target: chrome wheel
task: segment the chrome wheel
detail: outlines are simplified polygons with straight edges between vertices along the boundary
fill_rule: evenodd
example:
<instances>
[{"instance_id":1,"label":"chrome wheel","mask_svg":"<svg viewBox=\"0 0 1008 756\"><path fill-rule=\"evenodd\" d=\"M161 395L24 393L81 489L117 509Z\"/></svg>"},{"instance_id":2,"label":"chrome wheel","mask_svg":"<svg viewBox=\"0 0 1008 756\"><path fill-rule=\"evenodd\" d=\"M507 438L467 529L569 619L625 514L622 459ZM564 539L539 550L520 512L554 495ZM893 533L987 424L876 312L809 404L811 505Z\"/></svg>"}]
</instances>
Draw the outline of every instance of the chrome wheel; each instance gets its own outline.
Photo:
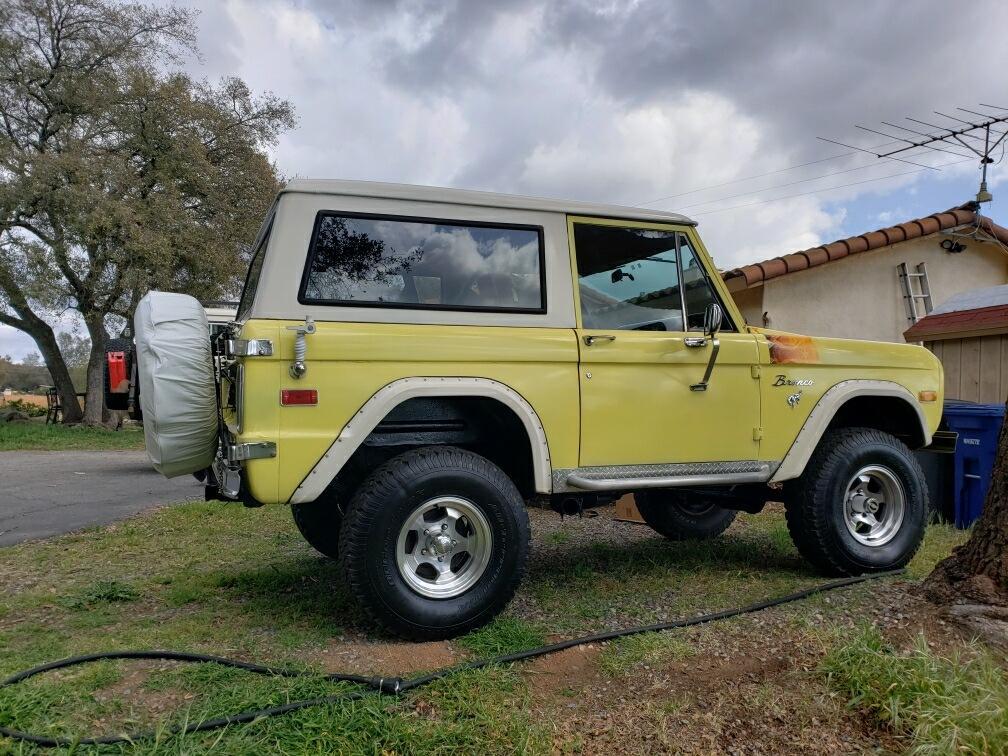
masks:
<instances>
[{"instance_id":1,"label":"chrome wheel","mask_svg":"<svg viewBox=\"0 0 1008 756\"><path fill-rule=\"evenodd\" d=\"M894 538L903 523L906 501L903 487L896 475L886 467L873 465L864 467L855 474L848 485L844 503L844 518L849 532L859 543L869 546L882 546Z\"/></svg>"},{"instance_id":2,"label":"chrome wheel","mask_svg":"<svg viewBox=\"0 0 1008 756\"><path fill-rule=\"evenodd\" d=\"M406 519L399 533L396 556L398 570L411 589L426 597L444 599L456 597L470 589L484 573L490 558L493 543L489 524L481 511L471 502L460 497L444 496L429 500L414 510Z\"/></svg>"}]
</instances>

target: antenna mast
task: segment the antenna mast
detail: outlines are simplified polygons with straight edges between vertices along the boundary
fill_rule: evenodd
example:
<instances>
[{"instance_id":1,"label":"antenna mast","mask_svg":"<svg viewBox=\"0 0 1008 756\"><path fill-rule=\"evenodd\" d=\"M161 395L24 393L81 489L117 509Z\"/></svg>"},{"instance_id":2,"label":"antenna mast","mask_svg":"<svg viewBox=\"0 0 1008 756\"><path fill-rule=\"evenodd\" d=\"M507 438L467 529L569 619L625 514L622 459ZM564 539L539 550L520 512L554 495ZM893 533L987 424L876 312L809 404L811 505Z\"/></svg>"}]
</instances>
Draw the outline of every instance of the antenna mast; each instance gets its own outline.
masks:
<instances>
[{"instance_id":1,"label":"antenna mast","mask_svg":"<svg viewBox=\"0 0 1008 756\"><path fill-rule=\"evenodd\" d=\"M963 118L935 111L935 115L964 125L950 128L907 116L904 120L928 127L928 132L893 123L882 121L882 125L914 135L919 138L902 136L858 125L859 129L891 139L892 143L904 143L900 147L884 152L880 152L824 139L837 144L874 155L878 158L911 162L897 155L916 149L925 149L970 158L975 155L980 159L981 181L976 199L978 203L990 202L993 198L987 187L987 166L994 162L990 155L1008 136L1008 132L992 128L995 124L1008 123L1008 108L982 103L978 107L1001 111L1007 114L999 115L958 107L957 111L974 116L979 116L981 120ZM911 163L925 168L940 169L919 163ZM962 148L970 152L964 153ZM982 149L977 143L982 143Z\"/></svg>"}]
</instances>

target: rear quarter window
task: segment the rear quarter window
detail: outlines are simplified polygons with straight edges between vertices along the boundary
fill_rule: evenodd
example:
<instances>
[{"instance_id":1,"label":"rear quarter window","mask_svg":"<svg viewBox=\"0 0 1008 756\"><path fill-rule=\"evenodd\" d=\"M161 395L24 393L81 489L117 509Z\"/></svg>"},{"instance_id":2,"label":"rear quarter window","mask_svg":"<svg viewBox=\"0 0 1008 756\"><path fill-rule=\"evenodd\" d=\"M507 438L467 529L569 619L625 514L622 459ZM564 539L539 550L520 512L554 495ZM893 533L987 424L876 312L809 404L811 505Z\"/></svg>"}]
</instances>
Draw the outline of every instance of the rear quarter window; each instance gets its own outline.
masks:
<instances>
[{"instance_id":1,"label":"rear quarter window","mask_svg":"<svg viewBox=\"0 0 1008 756\"><path fill-rule=\"evenodd\" d=\"M307 304L372 306L393 308L546 312L543 234L541 227L482 223L423 218L343 214L324 211L317 216L299 294L299 302Z\"/></svg>"}]
</instances>

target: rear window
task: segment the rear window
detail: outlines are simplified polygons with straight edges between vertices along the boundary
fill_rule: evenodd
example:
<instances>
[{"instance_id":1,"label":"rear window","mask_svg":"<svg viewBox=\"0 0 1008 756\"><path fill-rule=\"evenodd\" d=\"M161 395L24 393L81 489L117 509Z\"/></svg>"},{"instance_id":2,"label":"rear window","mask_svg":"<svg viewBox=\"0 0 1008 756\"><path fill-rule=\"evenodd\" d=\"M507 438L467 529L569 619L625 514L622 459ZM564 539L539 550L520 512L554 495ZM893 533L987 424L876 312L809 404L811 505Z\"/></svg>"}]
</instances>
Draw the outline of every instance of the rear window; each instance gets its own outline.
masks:
<instances>
[{"instance_id":1,"label":"rear window","mask_svg":"<svg viewBox=\"0 0 1008 756\"><path fill-rule=\"evenodd\" d=\"M546 312L542 229L538 227L488 224L431 219L320 213L315 225L299 297L301 303L438 309Z\"/></svg>"}]
</instances>

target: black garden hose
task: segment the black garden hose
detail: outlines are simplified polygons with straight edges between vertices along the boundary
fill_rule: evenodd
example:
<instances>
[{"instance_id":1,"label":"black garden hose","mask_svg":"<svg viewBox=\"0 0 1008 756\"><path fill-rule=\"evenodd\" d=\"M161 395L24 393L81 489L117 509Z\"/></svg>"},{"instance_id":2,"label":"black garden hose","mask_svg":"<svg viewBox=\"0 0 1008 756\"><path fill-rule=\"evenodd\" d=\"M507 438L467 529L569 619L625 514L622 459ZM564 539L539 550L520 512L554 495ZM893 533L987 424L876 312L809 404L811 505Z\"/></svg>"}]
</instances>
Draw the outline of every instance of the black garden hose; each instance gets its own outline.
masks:
<instances>
[{"instance_id":1,"label":"black garden hose","mask_svg":"<svg viewBox=\"0 0 1008 756\"><path fill-rule=\"evenodd\" d=\"M128 659L161 660L196 663L211 663L263 675L286 677L311 677L338 682L348 682L363 687L358 690L296 701L281 705L242 712L164 730L85 738L49 737L0 726L0 735L44 747L69 747L79 745L105 745L151 739L160 735L179 735L211 730L284 714L309 707L359 699L375 693L397 696L453 674L481 669L488 666L511 663L558 652L583 644L602 642L637 634L663 631L710 623L805 599L814 595L872 580L902 574L905 570L900 569L832 581L779 597L741 607L669 622L598 633L491 658L463 663L410 679L373 677L337 673L321 676L310 672L265 666L209 655L170 651L115 651L76 656L36 666L17 673L0 682L0 687L8 687L45 672L77 666L101 660Z\"/></svg>"}]
</instances>

